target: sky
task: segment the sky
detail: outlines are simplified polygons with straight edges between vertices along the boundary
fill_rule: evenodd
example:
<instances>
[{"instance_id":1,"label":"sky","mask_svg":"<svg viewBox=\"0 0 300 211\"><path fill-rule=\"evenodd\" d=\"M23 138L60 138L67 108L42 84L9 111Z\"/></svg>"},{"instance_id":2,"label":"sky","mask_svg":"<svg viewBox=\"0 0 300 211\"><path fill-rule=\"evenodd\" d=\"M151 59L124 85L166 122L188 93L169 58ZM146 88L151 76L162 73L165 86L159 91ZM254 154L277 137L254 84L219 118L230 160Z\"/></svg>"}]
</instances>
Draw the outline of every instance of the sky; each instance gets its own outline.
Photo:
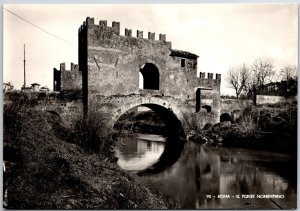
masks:
<instances>
[{"instance_id":1,"label":"sky","mask_svg":"<svg viewBox=\"0 0 300 211\"><path fill-rule=\"evenodd\" d=\"M78 29L87 17L95 17L95 24L101 20L107 20L110 27L113 20L121 23L121 35L124 35L125 27L133 30L132 36L136 36L136 30L143 30L145 35L149 31L156 33L156 40L159 34L166 34L166 40L172 42L172 48L191 52L198 55L198 72L222 73L221 94L234 94L234 90L230 88L225 79L227 71L232 67L237 66L243 63L252 64L256 58L268 58L273 62L275 71L279 72L286 65L298 66L298 4L292 4L168 4L149 5L144 4L132 5L105 4L85 5L68 4L63 5L47 4L34 5L26 4L7 4L2 6L17 15L14 15L4 9L3 14L3 82L10 82L19 90L23 83L23 65L24 43L26 47L26 85L36 82L53 90L53 68L59 68L59 63L66 62L66 68L70 70L70 62L78 64ZM31 25L28 21L36 26Z\"/></svg>"}]
</instances>

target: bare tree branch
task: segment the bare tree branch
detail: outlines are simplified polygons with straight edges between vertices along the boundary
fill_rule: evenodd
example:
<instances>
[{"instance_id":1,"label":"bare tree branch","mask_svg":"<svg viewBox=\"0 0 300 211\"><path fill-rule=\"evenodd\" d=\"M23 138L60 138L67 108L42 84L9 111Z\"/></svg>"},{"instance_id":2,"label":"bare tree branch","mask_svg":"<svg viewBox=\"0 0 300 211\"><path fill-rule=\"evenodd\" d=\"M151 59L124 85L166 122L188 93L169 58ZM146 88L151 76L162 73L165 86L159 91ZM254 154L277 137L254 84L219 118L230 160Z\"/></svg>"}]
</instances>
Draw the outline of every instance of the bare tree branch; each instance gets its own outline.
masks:
<instances>
[{"instance_id":1,"label":"bare tree branch","mask_svg":"<svg viewBox=\"0 0 300 211\"><path fill-rule=\"evenodd\" d=\"M280 73L280 77L282 81L289 81L291 79L295 79L297 76L297 67L295 66L285 66L285 67L281 69Z\"/></svg>"},{"instance_id":2,"label":"bare tree branch","mask_svg":"<svg viewBox=\"0 0 300 211\"><path fill-rule=\"evenodd\" d=\"M267 83L271 82L275 74L275 73L273 70L274 67L271 61L272 60L259 58L258 59L257 58L253 64L252 63L251 69L253 72L253 84L255 84L256 89L256 93L259 94L263 91L264 87Z\"/></svg>"},{"instance_id":3,"label":"bare tree branch","mask_svg":"<svg viewBox=\"0 0 300 211\"><path fill-rule=\"evenodd\" d=\"M235 91L237 99L238 97L239 99L239 95L243 92L241 91L246 90L246 85L250 79L250 75L251 75L249 68L245 65L247 64L244 64L237 67L231 68L230 68L227 74L227 78L226 78L232 89L233 88Z\"/></svg>"}]
</instances>

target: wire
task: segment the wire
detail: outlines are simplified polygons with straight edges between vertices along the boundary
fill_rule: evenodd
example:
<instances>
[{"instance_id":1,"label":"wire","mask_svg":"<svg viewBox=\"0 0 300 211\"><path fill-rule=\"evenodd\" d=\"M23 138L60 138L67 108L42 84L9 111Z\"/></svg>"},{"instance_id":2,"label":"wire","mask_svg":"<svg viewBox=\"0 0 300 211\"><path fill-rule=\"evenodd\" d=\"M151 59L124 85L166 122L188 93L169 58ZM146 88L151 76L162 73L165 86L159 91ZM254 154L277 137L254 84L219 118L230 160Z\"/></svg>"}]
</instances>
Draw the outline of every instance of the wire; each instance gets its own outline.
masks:
<instances>
[{"instance_id":1,"label":"wire","mask_svg":"<svg viewBox=\"0 0 300 211\"><path fill-rule=\"evenodd\" d=\"M64 42L74 46L78 46L76 45L75 44L68 41L48 31L36 25L22 17L17 14L6 8L4 8L5 10L14 15L25 22L26 22L31 25L50 35Z\"/></svg>"}]
</instances>

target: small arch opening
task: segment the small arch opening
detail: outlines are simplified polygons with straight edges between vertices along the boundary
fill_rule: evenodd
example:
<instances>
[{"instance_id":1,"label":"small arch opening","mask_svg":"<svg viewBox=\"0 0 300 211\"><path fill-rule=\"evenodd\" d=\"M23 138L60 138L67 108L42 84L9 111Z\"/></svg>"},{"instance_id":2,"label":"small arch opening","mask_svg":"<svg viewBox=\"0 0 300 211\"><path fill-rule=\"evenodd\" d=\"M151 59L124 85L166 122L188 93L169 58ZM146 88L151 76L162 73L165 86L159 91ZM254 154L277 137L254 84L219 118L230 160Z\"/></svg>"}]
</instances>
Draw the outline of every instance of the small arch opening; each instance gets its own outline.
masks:
<instances>
[{"instance_id":1,"label":"small arch opening","mask_svg":"<svg viewBox=\"0 0 300 211\"><path fill-rule=\"evenodd\" d=\"M210 113L212 109L212 107L208 105L204 105L204 106L201 107L205 109L206 109L208 113Z\"/></svg>"},{"instance_id":2,"label":"small arch opening","mask_svg":"<svg viewBox=\"0 0 300 211\"><path fill-rule=\"evenodd\" d=\"M230 114L228 113L222 113L220 116L220 122L232 122L232 118Z\"/></svg>"},{"instance_id":3,"label":"small arch opening","mask_svg":"<svg viewBox=\"0 0 300 211\"><path fill-rule=\"evenodd\" d=\"M139 88L142 89L155 90L159 90L159 71L157 67L154 64L150 63L145 63L145 64L141 66L139 73Z\"/></svg>"}]
</instances>

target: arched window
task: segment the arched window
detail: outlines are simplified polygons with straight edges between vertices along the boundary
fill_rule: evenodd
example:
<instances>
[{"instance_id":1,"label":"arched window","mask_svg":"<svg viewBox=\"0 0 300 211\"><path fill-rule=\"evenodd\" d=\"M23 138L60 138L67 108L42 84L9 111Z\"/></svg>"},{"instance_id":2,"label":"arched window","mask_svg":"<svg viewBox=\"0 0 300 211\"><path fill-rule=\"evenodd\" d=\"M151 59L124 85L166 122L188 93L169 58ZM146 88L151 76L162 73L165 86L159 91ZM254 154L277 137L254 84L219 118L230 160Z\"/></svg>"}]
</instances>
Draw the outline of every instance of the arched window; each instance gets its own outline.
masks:
<instances>
[{"instance_id":1,"label":"arched window","mask_svg":"<svg viewBox=\"0 0 300 211\"><path fill-rule=\"evenodd\" d=\"M154 64L150 63L146 63L140 68L139 75L139 79L140 83L139 84L139 88L144 89L155 90L159 90L159 71L157 67Z\"/></svg>"}]
</instances>

